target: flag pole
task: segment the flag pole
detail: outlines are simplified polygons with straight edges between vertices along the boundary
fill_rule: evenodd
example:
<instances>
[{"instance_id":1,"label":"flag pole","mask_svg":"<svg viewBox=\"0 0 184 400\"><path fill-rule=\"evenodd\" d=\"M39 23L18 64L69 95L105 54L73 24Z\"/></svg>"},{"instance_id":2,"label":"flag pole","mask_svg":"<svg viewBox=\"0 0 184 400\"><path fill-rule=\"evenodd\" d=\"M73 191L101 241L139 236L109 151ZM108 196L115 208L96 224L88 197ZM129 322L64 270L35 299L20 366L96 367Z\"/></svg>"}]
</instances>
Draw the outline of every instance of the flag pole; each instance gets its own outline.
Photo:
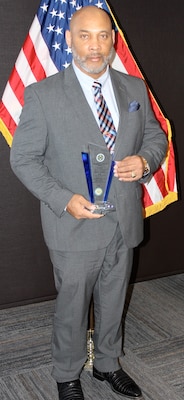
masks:
<instances>
[{"instance_id":1,"label":"flag pole","mask_svg":"<svg viewBox=\"0 0 184 400\"><path fill-rule=\"evenodd\" d=\"M95 358L94 353L94 344L93 340L94 328L94 306L93 299L92 297L89 309L88 320L87 340L87 360L84 366L84 369L88 370L92 370L93 366L94 358Z\"/></svg>"}]
</instances>

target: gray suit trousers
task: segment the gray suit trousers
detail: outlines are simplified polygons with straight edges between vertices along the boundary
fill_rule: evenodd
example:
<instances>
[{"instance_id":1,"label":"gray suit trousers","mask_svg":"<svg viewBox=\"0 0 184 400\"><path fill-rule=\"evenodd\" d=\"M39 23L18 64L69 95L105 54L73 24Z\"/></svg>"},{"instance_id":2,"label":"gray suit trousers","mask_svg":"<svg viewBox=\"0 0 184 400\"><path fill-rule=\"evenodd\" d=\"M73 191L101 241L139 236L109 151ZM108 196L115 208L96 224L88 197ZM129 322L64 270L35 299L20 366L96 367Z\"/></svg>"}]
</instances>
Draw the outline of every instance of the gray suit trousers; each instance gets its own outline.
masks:
<instances>
[{"instance_id":1,"label":"gray suit trousers","mask_svg":"<svg viewBox=\"0 0 184 400\"><path fill-rule=\"evenodd\" d=\"M95 324L94 340L95 354L94 366L99 370L105 372L116 370L119 368L119 358L122 354L122 316L127 288L129 281L132 267L133 249L129 249L125 245L118 225L114 236L107 248L101 249L95 251L77 252L54 251L50 250L50 256L53 264L55 283L58 294L57 295L53 326L53 338L52 345L53 367L52 375L57 382L63 382L78 379L87 357L87 334L88 314L91 297L93 293Z\"/></svg>"}]
</instances>

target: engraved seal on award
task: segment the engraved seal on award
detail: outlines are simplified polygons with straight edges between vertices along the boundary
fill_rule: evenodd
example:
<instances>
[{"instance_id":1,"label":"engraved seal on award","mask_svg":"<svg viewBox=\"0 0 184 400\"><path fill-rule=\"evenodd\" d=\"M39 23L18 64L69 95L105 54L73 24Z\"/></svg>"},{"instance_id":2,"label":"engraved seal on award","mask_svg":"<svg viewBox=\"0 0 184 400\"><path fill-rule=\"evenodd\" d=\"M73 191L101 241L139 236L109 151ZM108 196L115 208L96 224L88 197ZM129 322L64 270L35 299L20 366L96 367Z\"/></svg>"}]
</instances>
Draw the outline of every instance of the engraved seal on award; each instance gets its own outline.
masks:
<instances>
[{"instance_id":1,"label":"engraved seal on award","mask_svg":"<svg viewBox=\"0 0 184 400\"><path fill-rule=\"evenodd\" d=\"M88 189L90 202L95 204L96 208L95 207L94 213L105 214L108 212L115 210L115 206L108 199L110 189L113 176L113 172L114 162L109 150L104 147L90 143L88 145L87 151L82 152L82 158Z\"/></svg>"}]
</instances>

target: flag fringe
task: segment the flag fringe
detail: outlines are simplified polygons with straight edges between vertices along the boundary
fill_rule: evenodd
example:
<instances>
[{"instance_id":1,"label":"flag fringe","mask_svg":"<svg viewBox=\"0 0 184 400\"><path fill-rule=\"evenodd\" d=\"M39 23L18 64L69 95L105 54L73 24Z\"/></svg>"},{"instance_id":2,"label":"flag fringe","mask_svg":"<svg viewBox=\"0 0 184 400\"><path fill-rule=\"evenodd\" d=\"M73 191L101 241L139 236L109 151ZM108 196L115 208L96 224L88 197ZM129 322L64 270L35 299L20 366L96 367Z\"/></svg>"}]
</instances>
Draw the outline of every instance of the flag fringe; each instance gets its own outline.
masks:
<instances>
[{"instance_id":1,"label":"flag fringe","mask_svg":"<svg viewBox=\"0 0 184 400\"><path fill-rule=\"evenodd\" d=\"M5 139L6 140L8 145L10 146L8 147L11 147L13 139L12 135L11 134L4 123L2 119L0 117L0 130Z\"/></svg>"},{"instance_id":2,"label":"flag fringe","mask_svg":"<svg viewBox=\"0 0 184 400\"><path fill-rule=\"evenodd\" d=\"M167 170L165 176L165 186L168 192L169 192L168 179L167 181L168 175L169 162L170 154L170 145L172 142L171 143L172 137L172 133L170 123L168 119L166 119L167 126L168 140L168 151L166 161L167 159Z\"/></svg>"},{"instance_id":3,"label":"flag fringe","mask_svg":"<svg viewBox=\"0 0 184 400\"><path fill-rule=\"evenodd\" d=\"M143 212L144 212L144 218L146 218L152 216L152 215L157 213L163 210L169 205L172 203L177 201L178 199L178 194L175 192L169 192L167 196L164 197L161 201L156 203L156 204L151 205L145 208Z\"/></svg>"}]
</instances>

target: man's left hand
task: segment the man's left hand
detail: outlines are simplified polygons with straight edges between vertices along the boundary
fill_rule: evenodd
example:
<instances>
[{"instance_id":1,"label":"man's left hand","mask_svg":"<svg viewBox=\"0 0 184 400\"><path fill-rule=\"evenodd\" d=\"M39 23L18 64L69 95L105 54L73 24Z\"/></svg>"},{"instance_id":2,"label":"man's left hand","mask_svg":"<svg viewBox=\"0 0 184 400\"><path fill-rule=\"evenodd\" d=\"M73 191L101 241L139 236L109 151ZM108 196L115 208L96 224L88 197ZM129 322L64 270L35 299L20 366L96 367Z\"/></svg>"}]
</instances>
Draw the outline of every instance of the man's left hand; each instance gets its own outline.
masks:
<instances>
[{"instance_id":1,"label":"man's left hand","mask_svg":"<svg viewBox=\"0 0 184 400\"><path fill-rule=\"evenodd\" d=\"M135 155L131 156L128 156L122 160L121 161L117 161L115 162L114 171L114 176L118 178L121 181L125 181L132 182L141 179L143 175L144 169L144 163L142 157Z\"/></svg>"}]
</instances>

